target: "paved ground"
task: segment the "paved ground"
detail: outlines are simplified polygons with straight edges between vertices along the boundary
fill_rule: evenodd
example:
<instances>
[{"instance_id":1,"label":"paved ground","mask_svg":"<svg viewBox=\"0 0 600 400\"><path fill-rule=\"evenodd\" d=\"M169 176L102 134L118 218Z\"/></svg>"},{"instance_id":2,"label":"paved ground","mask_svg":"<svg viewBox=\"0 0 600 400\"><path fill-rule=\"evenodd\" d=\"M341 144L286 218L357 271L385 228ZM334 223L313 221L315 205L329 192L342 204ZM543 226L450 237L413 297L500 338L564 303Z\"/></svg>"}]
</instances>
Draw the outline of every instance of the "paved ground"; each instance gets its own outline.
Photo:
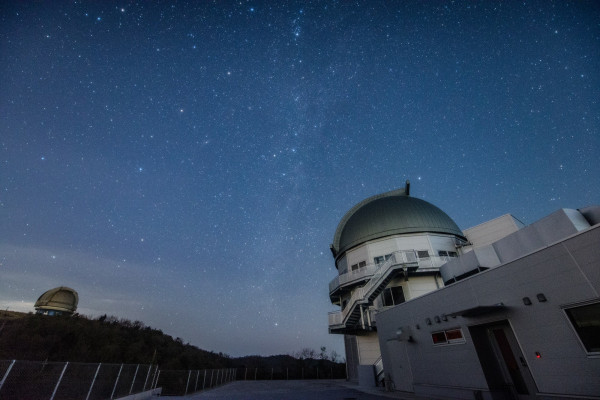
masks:
<instances>
[{"instance_id":1,"label":"paved ground","mask_svg":"<svg viewBox=\"0 0 600 400\"><path fill-rule=\"evenodd\" d=\"M272 381L238 381L207 391L182 397L168 397L169 400L179 399L184 400L220 399L235 400L364 400L402 399L407 400L424 400L413 395L396 392L392 393L386 392L382 388L364 389L359 390L357 386L342 380L274 380Z\"/></svg>"}]
</instances>

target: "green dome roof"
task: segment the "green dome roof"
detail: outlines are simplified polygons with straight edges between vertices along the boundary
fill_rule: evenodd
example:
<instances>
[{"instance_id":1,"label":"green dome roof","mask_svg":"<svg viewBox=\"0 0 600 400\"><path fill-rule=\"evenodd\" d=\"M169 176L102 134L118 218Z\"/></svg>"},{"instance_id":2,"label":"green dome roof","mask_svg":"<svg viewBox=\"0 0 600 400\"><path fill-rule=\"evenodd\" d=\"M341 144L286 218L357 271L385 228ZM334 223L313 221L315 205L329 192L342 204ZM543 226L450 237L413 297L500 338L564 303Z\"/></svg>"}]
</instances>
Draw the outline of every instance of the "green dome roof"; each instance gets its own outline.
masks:
<instances>
[{"instance_id":1,"label":"green dome roof","mask_svg":"<svg viewBox=\"0 0 600 400\"><path fill-rule=\"evenodd\" d=\"M349 249L368 241L398 234L406 234L427 232L432 233L441 233L454 235L464 238L463 233L449 216L437 207L426 201L406 195L404 188L371 197L353 207L342 219L337 228L332 246L332 251L335 257Z\"/></svg>"}]
</instances>

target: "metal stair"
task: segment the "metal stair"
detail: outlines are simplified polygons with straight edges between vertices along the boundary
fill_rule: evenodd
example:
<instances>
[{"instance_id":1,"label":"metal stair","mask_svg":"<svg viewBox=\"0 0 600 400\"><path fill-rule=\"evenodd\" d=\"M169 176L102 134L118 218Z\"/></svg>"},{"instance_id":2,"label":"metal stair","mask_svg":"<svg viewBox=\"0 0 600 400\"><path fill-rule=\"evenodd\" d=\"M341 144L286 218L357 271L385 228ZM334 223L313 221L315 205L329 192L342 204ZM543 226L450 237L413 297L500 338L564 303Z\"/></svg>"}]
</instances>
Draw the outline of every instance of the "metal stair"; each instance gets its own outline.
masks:
<instances>
[{"instance_id":1,"label":"metal stair","mask_svg":"<svg viewBox=\"0 0 600 400\"><path fill-rule=\"evenodd\" d=\"M393 278L400 272L409 269L413 270L418 268L418 260L415 251L398 251L392 254L390 258L380 265L369 281L362 287L355 290L347 306L342 312L342 325L345 327L357 326L361 319L363 307L367 307L371 305L375 299L386 287Z\"/></svg>"}]
</instances>

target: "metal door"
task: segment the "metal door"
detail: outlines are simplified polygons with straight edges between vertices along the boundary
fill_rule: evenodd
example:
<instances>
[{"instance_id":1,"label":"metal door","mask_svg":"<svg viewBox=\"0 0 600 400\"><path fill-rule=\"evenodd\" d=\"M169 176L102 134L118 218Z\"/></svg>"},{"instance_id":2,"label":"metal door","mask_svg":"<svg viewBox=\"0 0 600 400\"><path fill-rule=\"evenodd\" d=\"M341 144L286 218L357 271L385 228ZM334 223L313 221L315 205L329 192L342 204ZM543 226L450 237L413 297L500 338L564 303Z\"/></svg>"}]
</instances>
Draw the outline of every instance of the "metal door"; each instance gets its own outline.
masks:
<instances>
[{"instance_id":1,"label":"metal door","mask_svg":"<svg viewBox=\"0 0 600 400\"><path fill-rule=\"evenodd\" d=\"M487 330L489 339L499 364L504 377L504 381L514 396L520 400L525 400L534 399L537 391L537 387L529 369L525 358L522 353L515 336L510 326L506 324L490 326Z\"/></svg>"}]
</instances>

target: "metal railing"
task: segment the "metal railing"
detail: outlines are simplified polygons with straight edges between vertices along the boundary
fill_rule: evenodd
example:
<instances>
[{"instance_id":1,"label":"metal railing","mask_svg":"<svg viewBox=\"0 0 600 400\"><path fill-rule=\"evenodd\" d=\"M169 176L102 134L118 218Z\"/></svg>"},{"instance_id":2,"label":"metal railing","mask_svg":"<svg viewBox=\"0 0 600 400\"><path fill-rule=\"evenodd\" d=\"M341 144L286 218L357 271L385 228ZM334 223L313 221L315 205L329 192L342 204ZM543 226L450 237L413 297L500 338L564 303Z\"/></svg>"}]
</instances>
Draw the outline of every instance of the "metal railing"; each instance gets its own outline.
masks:
<instances>
[{"instance_id":1,"label":"metal railing","mask_svg":"<svg viewBox=\"0 0 600 400\"><path fill-rule=\"evenodd\" d=\"M369 292L371 292L380 282L384 276L388 273L392 266L403 264L413 264L417 263L416 253L413 251L398 251L393 253L389 259L383 263L379 264L377 269L370 279L368 283L354 291L350 299L346 308L342 310L343 320L360 301L366 302L365 298Z\"/></svg>"},{"instance_id":2,"label":"metal railing","mask_svg":"<svg viewBox=\"0 0 600 400\"><path fill-rule=\"evenodd\" d=\"M336 326L341 325L343 320L343 316L341 311L334 311L328 313L328 324L331 328L331 326Z\"/></svg>"},{"instance_id":3,"label":"metal railing","mask_svg":"<svg viewBox=\"0 0 600 400\"><path fill-rule=\"evenodd\" d=\"M159 376L157 379L157 386L162 389L161 396L184 396L189 394L223 385L236 380L236 376L237 372L235 368L226 368L222 369L188 370L159 370Z\"/></svg>"},{"instance_id":4,"label":"metal railing","mask_svg":"<svg viewBox=\"0 0 600 400\"><path fill-rule=\"evenodd\" d=\"M393 253L385 262L378 264L375 271L365 285L354 290L345 308L338 312L333 312L329 313L329 327L342 326L345 324L348 317L356 308L360 304L370 304L369 296L384 282L387 275L395 266L402 265L420 268L419 260L415 251L398 251Z\"/></svg>"},{"instance_id":5,"label":"metal railing","mask_svg":"<svg viewBox=\"0 0 600 400\"><path fill-rule=\"evenodd\" d=\"M382 264L376 264L372 263L358 269L341 274L332 279L329 284L329 293L331 294L341 287L347 285L367 279L376 273ZM421 271L425 271L437 269L455 257L443 256L430 256L423 258L417 258L415 254L415 260L418 264L418 269ZM399 251L392 254L401 253L416 254L416 251Z\"/></svg>"},{"instance_id":6,"label":"metal railing","mask_svg":"<svg viewBox=\"0 0 600 400\"><path fill-rule=\"evenodd\" d=\"M380 265L372 263L366 265L366 266L353 271L350 271L337 276L329 283L329 293L332 293L341 286L368 278L375 273L379 266Z\"/></svg>"},{"instance_id":7,"label":"metal railing","mask_svg":"<svg viewBox=\"0 0 600 400\"><path fill-rule=\"evenodd\" d=\"M137 364L118 364L5 360L0 360L0 400L20 400L25 399L38 400L89 400L116 399L152 390L160 390L163 395L182 395L219 386L236 379L236 369L189 370L183 371L160 370L157 365Z\"/></svg>"},{"instance_id":8,"label":"metal railing","mask_svg":"<svg viewBox=\"0 0 600 400\"><path fill-rule=\"evenodd\" d=\"M84 400L107 399L112 399L146 391L155 388L158 367L154 365L132 364L115 364L64 362L49 362L13 360L1 360L0 365L0 399L80 399Z\"/></svg>"},{"instance_id":9,"label":"metal railing","mask_svg":"<svg viewBox=\"0 0 600 400\"><path fill-rule=\"evenodd\" d=\"M430 256L425 258L419 258L418 261L419 267L419 271L438 270L441 266L457 257L443 256Z\"/></svg>"}]
</instances>

